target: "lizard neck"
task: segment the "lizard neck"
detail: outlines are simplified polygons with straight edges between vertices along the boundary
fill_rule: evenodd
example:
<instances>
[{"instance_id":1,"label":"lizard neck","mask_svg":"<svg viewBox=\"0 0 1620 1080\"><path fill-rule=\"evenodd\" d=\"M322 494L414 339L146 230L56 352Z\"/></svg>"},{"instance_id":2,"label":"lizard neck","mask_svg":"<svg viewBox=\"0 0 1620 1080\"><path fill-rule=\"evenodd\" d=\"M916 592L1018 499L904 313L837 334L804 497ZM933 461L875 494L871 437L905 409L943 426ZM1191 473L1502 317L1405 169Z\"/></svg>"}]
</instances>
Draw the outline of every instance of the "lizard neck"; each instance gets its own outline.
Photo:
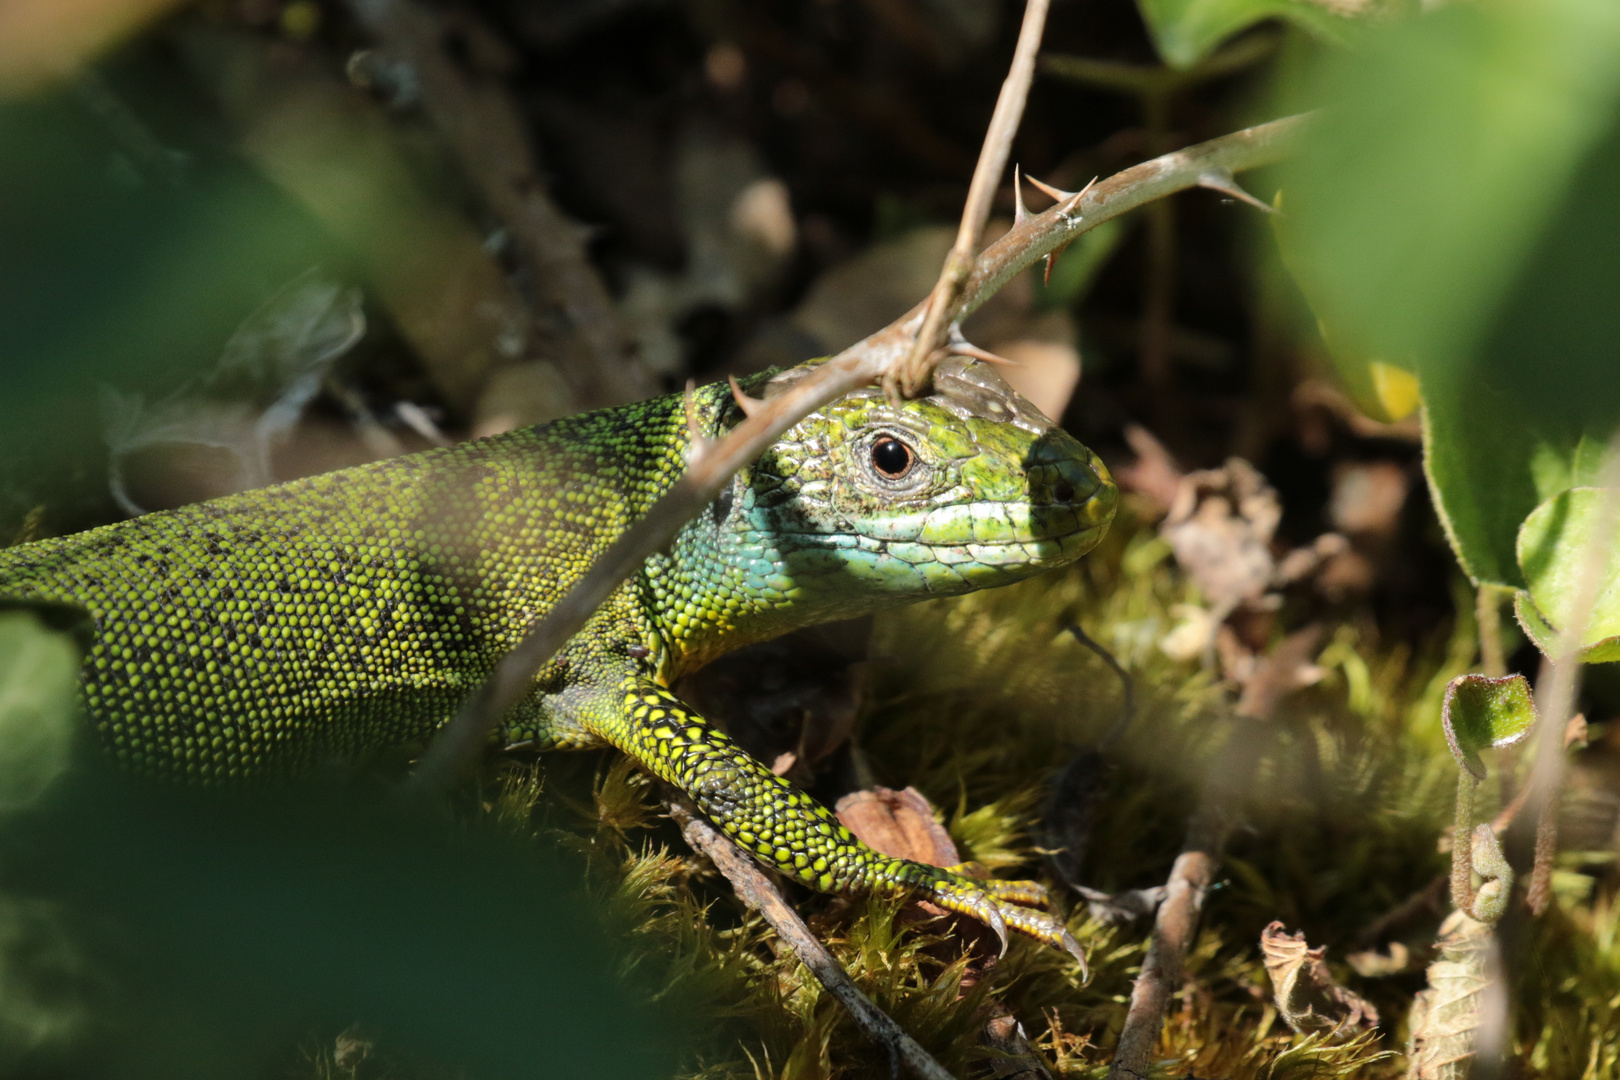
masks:
<instances>
[{"instance_id":1,"label":"lizard neck","mask_svg":"<svg viewBox=\"0 0 1620 1080\"><path fill-rule=\"evenodd\" d=\"M849 549L863 542L855 536L822 537L793 530L769 495L761 497L751 482L751 470L743 470L725 494L683 529L669 549L647 560L640 578L645 607L663 647L659 672L670 680L705 664L724 653L818 623L859 616L906 601L925 599L927 594L899 598L882 588L862 587L851 579Z\"/></svg>"}]
</instances>

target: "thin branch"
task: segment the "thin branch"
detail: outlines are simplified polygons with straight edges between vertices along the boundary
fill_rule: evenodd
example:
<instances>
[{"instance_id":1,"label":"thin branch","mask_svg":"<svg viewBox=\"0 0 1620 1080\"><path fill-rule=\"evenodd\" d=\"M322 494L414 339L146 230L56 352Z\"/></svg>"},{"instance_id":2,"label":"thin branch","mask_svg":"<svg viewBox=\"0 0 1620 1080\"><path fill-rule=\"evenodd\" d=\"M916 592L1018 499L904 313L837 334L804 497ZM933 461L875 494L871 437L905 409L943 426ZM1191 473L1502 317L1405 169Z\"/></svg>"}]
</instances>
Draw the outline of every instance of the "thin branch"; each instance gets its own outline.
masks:
<instances>
[{"instance_id":1,"label":"thin branch","mask_svg":"<svg viewBox=\"0 0 1620 1080\"><path fill-rule=\"evenodd\" d=\"M1537 681L1536 704L1540 718L1536 758L1530 783L1537 814L1534 866L1526 897L1533 914L1540 916L1549 902L1552 860L1556 850L1558 796L1562 789L1565 760L1565 731L1579 692L1581 669L1581 642L1586 633L1603 580L1604 567L1620 523L1620 432L1609 443L1597 486L1607 490L1577 579L1567 621L1558 640L1556 656L1545 659Z\"/></svg>"},{"instance_id":2,"label":"thin branch","mask_svg":"<svg viewBox=\"0 0 1620 1080\"><path fill-rule=\"evenodd\" d=\"M686 796L672 793L668 806L688 843L711 860L747 906L760 913L804 965L847 1010L865 1033L914 1075L929 1080L951 1080L951 1075L850 980L839 964L750 857L704 819Z\"/></svg>"},{"instance_id":3,"label":"thin branch","mask_svg":"<svg viewBox=\"0 0 1620 1080\"><path fill-rule=\"evenodd\" d=\"M1013 228L983 252L964 289L960 319L972 313L1009 280L1048 253L1073 241L1082 233L1145 204L1182 190L1198 186L1204 174L1221 169L1236 173L1276 163L1288 154L1309 122L1308 113L1272 121L1164 155L1122 171L1092 187L1071 204L1061 203Z\"/></svg>"},{"instance_id":4,"label":"thin branch","mask_svg":"<svg viewBox=\"0 0 1620 1080\"><path fill-rule=\"evenodd\" d=\"M483 749L500 721L531 689L538 670L579 631L592 613L654 552L664 548L690 519L711 503L735 473L811 412L854 390L879 380L892 363L908 354L921 313L921 303L900 319L836 356L782 394L767 401L687 469L687 473L601 555L561 601L539 620L434 739L408 784L419 793L448 787ZM1018 273L1088 229L1154 199L1198 185L1199 178L1215 165L1237 172L1280 160L1305 120L1295 116L1232 134L1130 168L1091 188L1078 203L1088 210L1084 218L1059 205L1031 218L986 249L964 286L962 314L973 311Z\"/></svg>"},{"instance_id":5,"label":"thin branch","mask_svg":"<svg viewBox=\"0 0 1620 1080\"><path fill-rule=\"evenodd\" d=\"M623 403L654 393L654 383L634 362L630 337L601 278L590 264L586 249L587 230L567 218L547 194L522 115L503 87L492 78L479 78L457 66L445 48L446 22L442 16L413 0L347 0L356 19L393 56L410 64L419 79L424 108L451 148L466 177L492 213L507 225L519 255L532 272L539 300L561 312L566 329L551 345L566 359L559 367L584 408Z\"/></svg>"},{"instance_id":6,"label":"thin branch","mask_svg":"<svg viewBox=\"0 0 1620 1080\"><path fill-rule=\"evenodd\" d=\"M927 314L907 358L885 374L884 387L890 398L913 397L929 384L939 351L946 344L949 331L960 316L958 305L977 253L999 181L1004 172L1028 96L1050 0L1028 0L1010 70L1001 88L973 176L955 241L927 303Z\"/></svg>"},{"instance_id":7,"label":"thin branch","mask_svg":"<svg viewBox=\"0 0 1620 1080\"><path fill-rule=\"evenodd\" d=\"M1134 680L1109 649L1086 634L1080 624L1074 623L1065 628L1077 641L1100 658L1120 680L1122 692L1120 714L1113 726L1095 743L1098 750L1110 749L1121 740L1128 729L1135 715L1135 693Z\"/></svg>"},{"instance_id":8,"label":"thin branch","mask_svg":"<svg viewBox=\"0 0 1620 1080\"><path fill-rule=\"evenodd\" d=\"M1262 660L1250 683L1275 683L1276 691L1245 693L1234 728L1209 771L1200 802L1190 822L1183 849L1175 861L1165 887L1165 896L1157 911L1149 947L1136 980L1107 1080L1139 1080L1147 1075L1171 1000L1182 979L1185 962L1194 944L1205 896L1214 878L1225 838L1244 798L1266 742L1274 728L1268 720L1292 683L1284 675L1313 653L1321 638L1322 626L1313 624L1281 640Z\"/></svg>"}]
</instances>

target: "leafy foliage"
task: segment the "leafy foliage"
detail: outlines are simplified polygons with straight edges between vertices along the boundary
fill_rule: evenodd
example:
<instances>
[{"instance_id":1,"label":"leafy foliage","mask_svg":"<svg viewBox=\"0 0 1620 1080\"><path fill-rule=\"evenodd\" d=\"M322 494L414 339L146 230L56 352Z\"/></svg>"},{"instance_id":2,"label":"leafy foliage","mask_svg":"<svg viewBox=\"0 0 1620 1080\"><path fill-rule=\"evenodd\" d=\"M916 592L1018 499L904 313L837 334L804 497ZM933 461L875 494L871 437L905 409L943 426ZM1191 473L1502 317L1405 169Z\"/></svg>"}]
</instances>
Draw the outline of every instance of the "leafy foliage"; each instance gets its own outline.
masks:
<instances>
[{"instance_id":1,"label":"leafy foliage","mask_svg":"<svg viewBox=\"0 0 1620 1080\"><path fill-rule=\"evenodd\" d=\"M1493 678L1480 675L1464 675L1448 684L1442 708L1442 720L1449 746L1458 764L1482 780L1486 772L1478 754L1485 749L1512 746L1524 740L1536 724L1536 711L1527 680L1521 675Z\"/></svg>"},{"instance_id":2,"label":"leafy foliage","mask_svg":"<svg viewBox=\"0 0 1620 1080\"><path fill-rule=\"evenodd\" d=\"M1331 5L1310 0L1139 0L1139 7L1161 57L1174 68L1187 69L1206 58L1225 41L1265 19L1281 18L1329 39L1343 36L1351 21Z\"/></svg>"},{"instance_id":3,"label":"leafy foliage","mask_svg":"<svg viewBox=\"0 0 1620 1080\"><path fill-rule=\"evenodd\" d=\"M1362 50L1326 59L1294 101L1327 106L1304 152L1284 170L1289 258L1352 385L1366 387L1371 362L1415 371L1425 400L1427 469L1435 500L1461 562L1475 581L1517 588L1530 584L1514 550L1521 526L1539 505L1574 486L1594 484L1602 452L1620 417L1620 383L1612 378L1618 315L1605 285L1620 276L1620 15L1611 5L1591 0L1495 1L1446 6L1371 34Z\"/></svg>"},{"instance_id":4,"label":"leafy foliage","mask_svg":"<svg viewBox=\"0 0 1620 1080\"><path fill-rule=\"evenodd\" d=\"M1580 646L1588 662L1620 660L1620 545L1611 543L1616 533L1613 492L1605 489L1577 487L1562 492L1538 506L1525 521L1518 535L1519 561L1529 585L1520 603L1521 620L1544 652L1553 652L1555 629L1570 626L1575 599L1580 592L1580 580L1594 547L1607 546L1607 553L1598 569L1599 583Z\"/></svg>"}]
</instances>

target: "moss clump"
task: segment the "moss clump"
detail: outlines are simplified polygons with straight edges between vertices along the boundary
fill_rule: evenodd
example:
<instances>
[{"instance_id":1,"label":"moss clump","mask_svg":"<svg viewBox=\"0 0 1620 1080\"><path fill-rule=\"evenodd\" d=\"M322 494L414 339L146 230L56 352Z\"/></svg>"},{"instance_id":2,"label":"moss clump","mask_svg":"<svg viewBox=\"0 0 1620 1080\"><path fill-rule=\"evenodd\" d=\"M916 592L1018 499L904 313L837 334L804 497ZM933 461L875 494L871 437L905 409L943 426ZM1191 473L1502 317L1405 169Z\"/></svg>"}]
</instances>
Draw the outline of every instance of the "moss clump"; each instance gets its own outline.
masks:
<instances>
[{"instance_id":1,"label":"moss clump","mask_svg":"<svg viewBox=\"0 0 1620 1080\"><path fill-rule=\"evenodd\" d=\"M894 611L877 619L857 739L879 784L918 787L938 807L963 854L1006 875L1044 875L1038 819L1049 779L1075 748L1094 745L1119 717L1123 688L1103 663L1062 631L1075 621L1112 650L1135 679L1138 707L1132 726L1108 751L1083 871L1087 884L1110 892L1161 884L1179 848L1210 764L1231 728L1230 692L1198 665L1171 660L1157 648L1178 606L1199 600L1151 533L1121 530L1081 565L1020 586ZM1364 929L1445 870L1436 841L1447 823L1455 772L1438 727L1438 690L1471 660L1472 625L1461 619L1454 633L1414 650L1341 628L1320 655L1328 675L1318 687L1289 699L1268 727L1218 882L1157 1054L1162 1075L1253 1077L1400 1075L1401 1022L1422 975L1368 981L1339 972L1384 1011L1384 1032L1347 1042L1295 1037L1277 1018L1257 946L1260 928L1281 918L1342 959ZM890 1063L676 837L639 775L611 757L552 755L504 780L499 809L560 837L588 863L594 886L628 943L626 965L692 1013L688 1074L695 1077L816 1077L880 1075ZM1018 939L998 965L960 943L949 924L919 920L913 907L883 900L847 901L799 891L790 894L862 987L956 1075L973 1075L993 1053L980 1042L986 1018L1010 1013L1059 1076L1103 1076L1145 946L1147 925L1104 926L1078 905L1069 925L1090 954L1094 978L1083 987L1061 954ZM1434 930L1432 921L1410 928L1415 943Z\"/></svg>"}]
</instances>

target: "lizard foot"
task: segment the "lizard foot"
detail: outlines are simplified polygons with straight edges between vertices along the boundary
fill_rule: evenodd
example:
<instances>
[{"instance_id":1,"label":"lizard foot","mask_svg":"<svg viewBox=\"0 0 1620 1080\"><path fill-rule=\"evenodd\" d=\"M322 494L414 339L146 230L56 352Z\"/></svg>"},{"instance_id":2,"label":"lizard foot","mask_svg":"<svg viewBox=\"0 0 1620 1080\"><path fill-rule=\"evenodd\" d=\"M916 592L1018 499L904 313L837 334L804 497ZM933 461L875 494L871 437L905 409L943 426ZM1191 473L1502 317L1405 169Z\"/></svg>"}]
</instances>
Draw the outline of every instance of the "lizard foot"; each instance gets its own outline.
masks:
<instances>
[{"instance_id":1,"label":"lizard foot","mask_svg":"<svg viewBox=\"0 0 1620 1080\"><path fill-rule=\"evenodd\" d=\"M1045 887L1034 881L982 880L962 874L958 867L936 869L934 874L912 885L927 894L929 899L941 907L975 918L993 929L1001 940L1001 953L1005 955L1009 930L1019 932L1067 952L1079 962L1083 981L1089 978L1089 970L1083 950L1058 915L1023 905L1049 903L1049 896Z\"/></svg>"},{"instance_id":2,"label":"lizard foot","mask_svg":"<svg viewBox=\"0 0 1620 1080\"><path fill-rule=\"evenodd\" d=\"M1007 880L990 878L983 865L975 862L965 862L943 868L948 872L975 879L982 888L998 900L1030 906L1051 907L1051 900L1048 888L1039 882L1028 880Z\"/></svg>"}]
</instances>

